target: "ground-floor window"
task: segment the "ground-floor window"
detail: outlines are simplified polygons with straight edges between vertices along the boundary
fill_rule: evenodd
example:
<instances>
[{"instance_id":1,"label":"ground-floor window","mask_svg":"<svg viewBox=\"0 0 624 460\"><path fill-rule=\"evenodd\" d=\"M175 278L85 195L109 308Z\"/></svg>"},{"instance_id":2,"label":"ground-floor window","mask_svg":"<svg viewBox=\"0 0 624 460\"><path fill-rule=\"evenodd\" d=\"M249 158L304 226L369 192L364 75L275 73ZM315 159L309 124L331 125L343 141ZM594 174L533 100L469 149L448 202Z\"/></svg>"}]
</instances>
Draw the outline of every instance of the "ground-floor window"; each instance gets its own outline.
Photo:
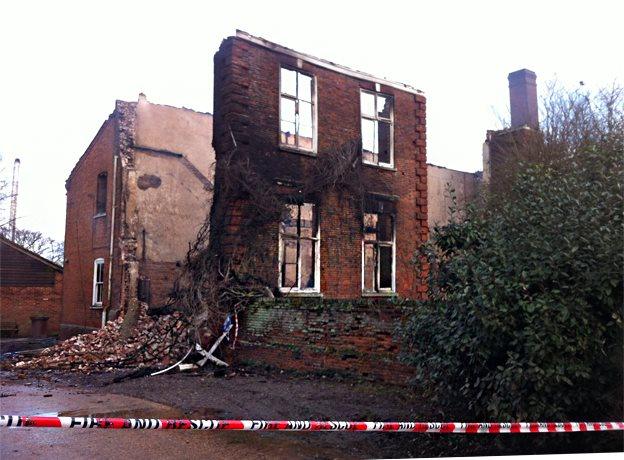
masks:
<instances>
[{"instance_id":1,"label":"ground-floor window","mask_svg":"<svg viewBox=\"0 0 624 460\"><path fill-rule=\"evenodd\" d=\"M104 275L104 258L99 258L94 261L93 285L92 304L95 307L101 307L103 299Z\"/></svg>"},{"instance_id":2,"label":"ground-floor window","mask_svg":"<svg viewBox=\"0 0 624 460\"><path fill-rule=\"evenodd\" d=\"M310 203L287 205L285 212L279 227L279 258L280 262L279 287L282 292L319 292L319 265L320 261L319 248L320 241L317 205Z\"/></svg>"},{"instance_id":3,"label":"ground-floor window","mask_svg":"<svg viewBox=\"0 0 624 460\"><path fill-rule=\"evenodd\" d=\"M388 213L378 213L366 212L363 218L363 242L362 246L363 272L363 293L373 293L394 292L395 288L395 220L393 215Z\"/></svg>"}]
</instances>

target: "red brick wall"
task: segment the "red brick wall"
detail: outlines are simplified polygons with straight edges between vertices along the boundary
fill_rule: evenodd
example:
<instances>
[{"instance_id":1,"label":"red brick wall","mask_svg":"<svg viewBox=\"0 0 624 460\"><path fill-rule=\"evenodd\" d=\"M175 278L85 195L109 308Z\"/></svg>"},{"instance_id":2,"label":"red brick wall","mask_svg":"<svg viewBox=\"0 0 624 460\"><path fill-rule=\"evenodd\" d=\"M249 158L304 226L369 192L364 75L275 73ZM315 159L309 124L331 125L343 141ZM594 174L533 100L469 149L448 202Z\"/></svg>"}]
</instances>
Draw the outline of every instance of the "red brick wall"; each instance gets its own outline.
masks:
<instances>
[{"instance_id":1,"label":"red brick wall","mask_svg":"<svg viewBox=\"0 0 624 460\"><path fill-rule=\"evenodd\" d=\"M101 309L92 308L93 272L94 259L104 258L105 262L104 270L105 274L104 293L103 297L105 304L108 295L107 286L109 263L111 211L113 190L113 158L115 150L116 132L116 119L111 116L102 126L91 144L76 165L66 185L67 191L67 210L66 217L64 277L62 301L63 305L61 317L61 337L66 336L101 326ZM105 216L94 218L97 177L101 172L107 172L107 211Z\"/></svg>"},{"instance_id":2,"label":"red brick wall","mask_svg":"<svg viewBox=\"0 0 624 460\"><path fill-rule=\"evenodd\" d=\"M25 337L30 336L31 326L31 316L48 316L47 329L49 335L55 335L59 333L59 323L61 308L63 273L55 273L53 286L0 286L0 318L2 322L16 322L18 326L18 337Z\"/></svg>"},{"instance_id":3,"label":"red brick wall","mask_svg":"<svg viewBox=\"0 0 624 460\"><path fill-rule=\"evenodd\" d=\"M284 178L299 182L309 174L317 158L278 149L279 121L279 65L298 66L295 58L251 43L243 39L231 37L224 41L215 57L214 140L217 160L232 147L232 135L237 142L237 157L250 159L267 179ZM425 97L382 85L380 91L394 96L394 159L396 171L363 166L366 191L397 195L396 283L399 296L410 298L420 297L425 290L422 280L417 279L411 261L419 244L427 238L427 180L425 126ZM334 193L321 198L319 205L321 238L321 291L326 298L361 298L361 210L355 208L352 202ZM360 89L375 90L375 84L320 67L303 61L302 70L315 76L317 92L318 157L335 147L360 138ZM267 229L262 242L266 248L265 273L277 272L277 222L273 229ZM217 192L214 200L220 200Z\"/></svg>"},{"instance_id":4,"label":"red brick wall","mask_svg":"<svg viewBox=\"0 0 624 460\"><path fill-rule=\"evenodd\" d=\"M179 269L175 262L164 262L142 261L140 267L140 271L141 275L150 279L150 307L159 307L164 305L168 302L169 296L174 286L174 283L179 273Z\"/></svg>"},{"instance_id":5,"label":"red brick wall","mask_svg":"<svg viewBox=\"0 0 624 460\"><path fill-rule=\"evenodd\" d=\"M242 315L238 351L234 354L239 364L268 364L280 368L304 371L331 371L368 376L394 382L405 383L411 374L412 369L399 362L400 341L397 331L403 317L414 305L410 302L397 304L383 301L328 301L305 299L291 299L287 300L268 301L255 305Z\"/></svg>"}]
</instances>

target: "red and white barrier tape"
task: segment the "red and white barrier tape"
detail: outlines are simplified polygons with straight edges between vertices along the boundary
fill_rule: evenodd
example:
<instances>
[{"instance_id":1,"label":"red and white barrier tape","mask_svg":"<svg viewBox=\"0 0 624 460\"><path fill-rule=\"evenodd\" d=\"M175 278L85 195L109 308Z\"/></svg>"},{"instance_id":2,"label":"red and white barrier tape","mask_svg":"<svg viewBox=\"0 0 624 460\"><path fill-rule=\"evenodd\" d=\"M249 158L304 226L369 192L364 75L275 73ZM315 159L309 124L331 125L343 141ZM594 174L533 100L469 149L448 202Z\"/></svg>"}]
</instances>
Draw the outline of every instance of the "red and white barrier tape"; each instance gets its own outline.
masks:
<instances>
[{"instance_id":1,"label":"red and white barrier tape","mask_svg":"<svg viewBox=\"0 0 624 460\"><path fill-rule=\"evenodd\" d=\"M273 421L251 420L201 420L179 419L135 419L113 418L28 416L2 415L0 419L0 427L86 428L131 429L178 429L201 430L234 430L253 431L257 430L280 431L358 431L381 432L455 433L482 434L515 433L556 433L624 430L624 422L571 422L553 423L531 422L505 423L464 423L430 422L358 422L336 421Z\"/></svg>"}]
</instances>

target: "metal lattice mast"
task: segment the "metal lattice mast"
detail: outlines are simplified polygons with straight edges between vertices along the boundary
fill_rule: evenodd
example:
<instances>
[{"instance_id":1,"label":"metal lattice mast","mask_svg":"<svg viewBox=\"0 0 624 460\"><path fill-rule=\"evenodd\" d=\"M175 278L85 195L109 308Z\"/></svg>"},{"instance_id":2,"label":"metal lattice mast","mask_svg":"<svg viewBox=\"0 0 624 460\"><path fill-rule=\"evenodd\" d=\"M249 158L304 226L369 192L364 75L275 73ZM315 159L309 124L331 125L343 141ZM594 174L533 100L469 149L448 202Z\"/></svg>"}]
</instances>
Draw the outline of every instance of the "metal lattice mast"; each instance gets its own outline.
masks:
<instances>
[{"instance_id":1,"label":"metal lattice mast","mask_svg":"<svg viewBox=\"0 0 624 460\"><path fill-rule=\"evenodd\" d=\"M19 175L20 161L17 157L14 162L11 194L10 215L9 222L11 234L11 240L14 241L15 240L16 226L16 213L17 203L18 189Z\"/></svg>"}]
</instances>

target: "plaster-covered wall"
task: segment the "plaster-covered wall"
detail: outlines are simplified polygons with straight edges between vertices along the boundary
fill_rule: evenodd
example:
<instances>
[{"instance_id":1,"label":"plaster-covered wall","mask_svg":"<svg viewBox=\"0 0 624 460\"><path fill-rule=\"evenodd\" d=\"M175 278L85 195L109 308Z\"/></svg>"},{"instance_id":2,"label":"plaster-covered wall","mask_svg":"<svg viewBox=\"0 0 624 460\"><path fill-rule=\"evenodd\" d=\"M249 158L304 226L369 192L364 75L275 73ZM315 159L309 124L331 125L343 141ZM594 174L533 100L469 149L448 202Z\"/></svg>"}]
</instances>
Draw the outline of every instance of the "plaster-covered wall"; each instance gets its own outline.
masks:
<instances>
[{"instance_id":1,"label":"plaster-covered wall","mask_svg":"<svg viewBox=\"0 0 624 460\"><path fill-rule=\"evenodd\" d=\"M213 165L215 160L212 144L212 115L194 111L190 109L154 104L141 97L137 104L137 115L134 139L135 146L181 154L194 164L196 168L212 181L214 173Z\"/></svg>"},{"instance_id":2,"label":"plaster-covered wall","mask_svg":"<svg viewBox=\"0 0 624 460\"><path fill-rule=\"evenodd\" d=\"M449 222L450 216L450 209L453 203L450 189L454 190L458 208L461 209L469 202L475 199L479 188L481 173L470 173L446 168L439 166L427 164L428 186L428 220L430 229L437 225L443 225Z\"/></svg>"},{"instance_id":3,"label":"plaster-covered wall","mask_svg":"<svg viewBox=\"0 0 624 460\"><path fill-rule=\"evenodd\" d=\"M194 241L198 231L210 210L212 190L206 190L201 182L180 159L172 156L159 156L139 151L135 155L136 167L136 181L134 185L137 200L139 236L137 256L142 260L173 262L183 259L188 249L188 243Z\"/></svg>"},{"instance_id":4,"label":"plaster-covered wall","mask_svg":"<svg viewBox=\"0 0 624 460\"><path fill-rule=\"evenodd\" d=\"M130 194L135 196L138 227L136 231L138 242L137 255L140 260L163 262L175 262L183 259L188 249L188 244L196 239L197 232L210 211L214 173L214 151L212 147L212 116L191 110L153 104L142 98L138 101L135 137L135 168L128 185Z\"/></svg>"}]
</instances>

